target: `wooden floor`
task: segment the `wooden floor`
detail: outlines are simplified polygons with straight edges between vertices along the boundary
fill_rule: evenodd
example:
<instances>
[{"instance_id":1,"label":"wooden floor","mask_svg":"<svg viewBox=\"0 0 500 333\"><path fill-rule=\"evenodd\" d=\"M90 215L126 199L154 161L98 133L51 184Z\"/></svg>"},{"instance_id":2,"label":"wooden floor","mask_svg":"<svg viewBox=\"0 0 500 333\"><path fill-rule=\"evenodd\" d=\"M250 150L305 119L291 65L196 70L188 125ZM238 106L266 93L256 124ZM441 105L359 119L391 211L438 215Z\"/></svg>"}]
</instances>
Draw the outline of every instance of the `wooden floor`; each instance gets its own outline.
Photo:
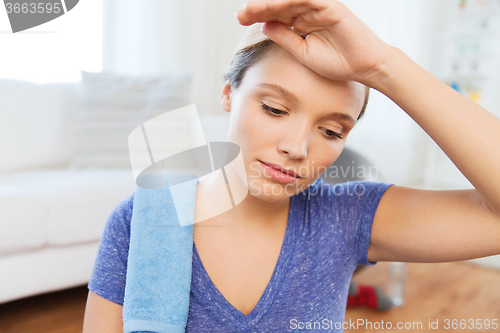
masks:
<instances>
[{"instance_id":1,"label":"wooden floor","mask_svg":"<svg viewBox=\"0 0 500 333\"><path fill-rule=\"evenodd\" d=\"M0 333L78 333L82 333L84 311L88 290L85 286L27 298L3 304L0 304Z\"/></svg>"},{"instance_id":2,"label":"wooden floor","mask_svg":"<svg viewBox=\"0 0 500 333\"><path fill-rule=\"evenodd\" d=\"M364 309L348 308L346 315L345 322L349 323L361 319L372 322L372 329L366 325L357 327L353 326L344 332L379 332L388 330L376 329L375 323L391 322L394 331L398 322L409 327L414 323L422 322L421 329L412 328L400 330L410 332L500 332L500 270L488 268L463 262L456 262L452 263L436 263L432 264L408 263L408 272L405 304L401 307L392 309L385 313L380 313ZM388 263L380 262L373 266L367 267L353 277L354 281L367 284L377 284L385 290L388 272ZM497 329L474 326L468 319L480 320L483 324L487 318L491 322L494 318L498 324ZM460 326L460 320L465 319L466 328L453 329L453 318ZM429 322L435 323L438 320L438 329L429 330ZM448 319L450 328L446 329L447 324L446 319Z\"/></svg>"},{"instance_id":3,"label":"wooden floor","mask_svg":"<svg viewBox=\"0 0 500 333\"><path fill-rule=\"evenodd\" d=\"M399 331L409 332L500 332L500 329L445 329L445 319L457 319L478 319L483 322L487 319L500 321L500 270L490 269L466 263L455 263L423 264L409 263L405 304L401 307L392 309L385 313L379 313L372 310L349 308L346 314L346 323L362 320L371 321L373 325L390 322L395 326L399 322L406 323L421 322L424 329L403 329ZM64 291L27 298L0 305L0 333L81 333L87 292L86 285ZM384 290L389 263L380 262L373 266L368 267L356 274L353 278L356 282L367 284L377 284ZM364 325L345 330L345 332L381 332L387 330L377 329L366 329ZM428 330L429 321L439 321L439 329Z\"/></svg>"}]
</instances>

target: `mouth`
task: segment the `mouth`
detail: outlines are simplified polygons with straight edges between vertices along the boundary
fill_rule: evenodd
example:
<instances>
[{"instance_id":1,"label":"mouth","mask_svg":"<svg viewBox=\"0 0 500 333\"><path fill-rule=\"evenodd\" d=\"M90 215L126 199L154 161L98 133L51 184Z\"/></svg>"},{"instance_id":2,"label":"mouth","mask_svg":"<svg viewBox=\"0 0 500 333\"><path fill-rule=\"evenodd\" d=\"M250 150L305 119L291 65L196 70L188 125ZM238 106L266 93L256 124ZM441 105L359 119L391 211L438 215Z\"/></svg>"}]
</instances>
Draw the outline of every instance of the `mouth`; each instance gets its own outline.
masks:
<instances>
[{"instance_id":1,"label":"mouth","mask_svg":"<svg viewBox=\"0 0 500 333\"><path fill-rule=\"evenodd\" d=\"M281 182L286 183L292 182L297 180L298 179L303 178L299 176L292 170L287 170L280 166L275 164L263 162L259 160L265 168L270 174L272 178Z\"/></svg>"}]
</instances>

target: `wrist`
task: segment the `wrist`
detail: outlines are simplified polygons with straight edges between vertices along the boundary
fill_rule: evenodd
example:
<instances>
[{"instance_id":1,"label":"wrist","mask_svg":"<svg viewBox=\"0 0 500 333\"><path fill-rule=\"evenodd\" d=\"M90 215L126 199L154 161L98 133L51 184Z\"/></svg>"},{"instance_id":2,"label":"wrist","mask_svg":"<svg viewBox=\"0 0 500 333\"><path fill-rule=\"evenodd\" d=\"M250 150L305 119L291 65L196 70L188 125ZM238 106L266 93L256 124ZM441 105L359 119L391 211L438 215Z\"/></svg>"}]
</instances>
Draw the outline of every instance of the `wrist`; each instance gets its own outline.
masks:
<instances>
[{"instance_id":1,"label":"wrist","mask_svg":"<svg viewBox=\"0 0 500 333\"><path fill-rule=\"evenodd\" d=\"M385 53L375 67L364 75L360 82L385 94L388 90L393 82L396 78L396 74L398 71L397 67L401 64L405 57L407 58L406 54L398 48L388 45Z\"/></svg>"}]
</instances>

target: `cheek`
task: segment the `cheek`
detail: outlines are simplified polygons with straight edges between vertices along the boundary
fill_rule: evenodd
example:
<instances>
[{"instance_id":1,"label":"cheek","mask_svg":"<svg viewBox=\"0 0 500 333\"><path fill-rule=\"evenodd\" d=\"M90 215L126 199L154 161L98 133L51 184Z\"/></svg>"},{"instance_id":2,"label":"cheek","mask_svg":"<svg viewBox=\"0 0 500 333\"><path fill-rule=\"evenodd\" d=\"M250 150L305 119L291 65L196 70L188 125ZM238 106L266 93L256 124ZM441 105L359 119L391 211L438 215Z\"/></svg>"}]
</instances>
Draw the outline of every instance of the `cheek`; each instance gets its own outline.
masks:
<instances>
[{"instance_id":1,"label":"cheek","mask_svg":"<svg viewBox=\"0 0 500 333\"><path fill-rule=\"evenodd\" d=\"M335 162L340 155L343 149L343 145L326 143L322 142L317 145L316 149L314 149L314 154L311 150L310 158L308 162L310 174L312 178L318 178L329 166Z\"/></svg>"},{"instance_id":2,"label":"cheek","mask_svg":"<svg viewBox=\"0 0 500 333\"><path fill-rule=\"evenodd\" d=\"M272 123L268 122L258 111L260 110L240 109L235 113L233 114L229 125L227 140L238 144L244 153L254 153L261 147L271 144L275 139L274 135L276 131L271 131Z\"/></svg>"}]
</instances>

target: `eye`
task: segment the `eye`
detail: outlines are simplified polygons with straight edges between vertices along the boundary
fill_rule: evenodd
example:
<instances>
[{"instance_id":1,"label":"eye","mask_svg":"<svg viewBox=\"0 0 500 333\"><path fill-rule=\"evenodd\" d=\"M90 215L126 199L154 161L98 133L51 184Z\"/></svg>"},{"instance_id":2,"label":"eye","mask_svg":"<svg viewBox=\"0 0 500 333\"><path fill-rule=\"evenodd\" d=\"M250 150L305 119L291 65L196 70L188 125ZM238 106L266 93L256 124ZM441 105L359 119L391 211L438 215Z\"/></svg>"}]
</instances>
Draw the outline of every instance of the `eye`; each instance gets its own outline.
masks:
<instances>
[{"instance_id":1,"label":"eye","mask_svg":"<svg viewBox=\"0 0 500 333\"><path fill-rule=\"evenodd\" d=\"M340 134L326 128L324 133L327 134L327 139L331 140L342 139L343 139Z\"/></svg>"},{"instance_id":2,"label":"eye","mask_svg":"<svg viewBox=\"0 0 500 333\"><path fill-rule=\"evenodd\" d=\"M266 113L272 116L279 116L283 114L285 114L287 113L281 110L270 107L267 105L263 103L261 105L262 109L266 111Z\"/></svg>"}]
</instances>

